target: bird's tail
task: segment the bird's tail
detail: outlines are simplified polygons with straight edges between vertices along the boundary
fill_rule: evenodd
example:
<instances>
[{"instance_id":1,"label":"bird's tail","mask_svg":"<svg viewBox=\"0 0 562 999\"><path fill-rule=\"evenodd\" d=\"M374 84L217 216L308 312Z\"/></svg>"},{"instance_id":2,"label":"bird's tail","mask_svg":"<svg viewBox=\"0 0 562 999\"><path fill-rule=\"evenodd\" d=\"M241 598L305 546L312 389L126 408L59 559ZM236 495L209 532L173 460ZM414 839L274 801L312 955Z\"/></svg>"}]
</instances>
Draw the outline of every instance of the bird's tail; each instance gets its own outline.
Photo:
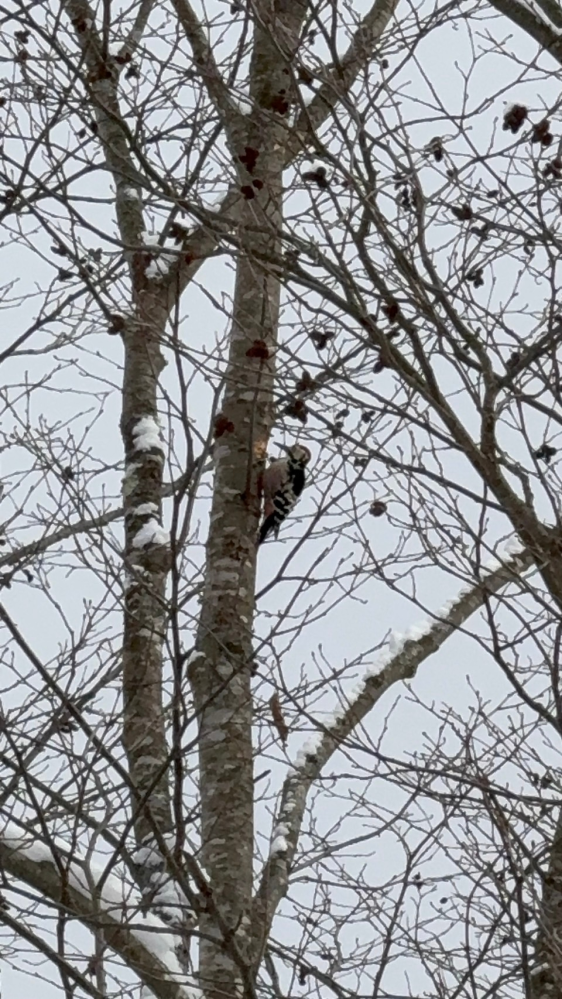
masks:
<instances>
[{"instance_id":1,"label":"bird's tail","mask_svg":"<svg viewBox=\"0 0 562 999\"><path fill-rule=\"evenodd\" d=\"M258 541L258 545L261 545L273 533L277 533L276 530L277 526L275 514L273 513L264 519L259 532Z\"/></svg>"}]
</instances>

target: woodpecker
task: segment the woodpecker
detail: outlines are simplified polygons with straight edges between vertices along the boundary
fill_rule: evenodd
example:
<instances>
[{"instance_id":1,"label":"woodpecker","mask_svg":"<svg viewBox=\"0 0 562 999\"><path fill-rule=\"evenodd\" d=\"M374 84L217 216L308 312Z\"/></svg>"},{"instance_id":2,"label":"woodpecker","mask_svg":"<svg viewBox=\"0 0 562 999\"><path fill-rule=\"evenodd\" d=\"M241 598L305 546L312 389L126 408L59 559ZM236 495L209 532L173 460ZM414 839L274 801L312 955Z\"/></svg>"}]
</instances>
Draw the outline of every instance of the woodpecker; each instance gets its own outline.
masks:
<instances>
[{"instance_id":1,"label":"woodpecker","mask_svg":"<svg viewBox=\"0 0 562 999\"><path fill-rule=\"evenodd\" d=\"M288 457L279 459L271 463L264 473L263 478L264 511L262 523L259 534L258 544L262 543L273 533L277 539L279 529L281 524L294 508L303 490L305 483L305 467L311 459L311 453L306 446L295 444L285 449Z\"/></svg>"}]
</instances>

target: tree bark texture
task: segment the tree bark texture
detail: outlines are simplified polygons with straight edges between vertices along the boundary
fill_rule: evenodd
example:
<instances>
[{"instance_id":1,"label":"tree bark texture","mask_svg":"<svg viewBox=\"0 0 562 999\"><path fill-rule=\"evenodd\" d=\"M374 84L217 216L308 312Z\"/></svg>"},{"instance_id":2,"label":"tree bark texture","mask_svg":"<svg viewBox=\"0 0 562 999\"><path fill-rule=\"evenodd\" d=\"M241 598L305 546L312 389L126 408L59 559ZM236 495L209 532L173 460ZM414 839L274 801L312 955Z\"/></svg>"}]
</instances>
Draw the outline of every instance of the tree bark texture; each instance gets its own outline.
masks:
<instances>
[{"instance_id":1,"label":"tree bark texture","mask_svg":"<svg viewBox=\"0 0 562 999\"><path fill-rule=\"evenodd\" d=\"M202 609L197 638L197 653L189 669L199 723L202 858L218 913L236 940L237 964L225 946L213 915L205 912L201 919L200 980L208 999L234 997L251 987L251 905L253 862L253 796L251 675L257 533L260 513L259 485L273 419L273 385L280 296L280 280L266 263L280 258L282 215L282 180L289 134L286 119L291 88L291 64L305 10L301 3L282 3L272 13L264 7L257 16L251 68L251 97L255 109L247 122L233 130L243 196L236 235L239 248L229 354L218 439L215 444L215 478Z\"/></svg>"}]
</instances>

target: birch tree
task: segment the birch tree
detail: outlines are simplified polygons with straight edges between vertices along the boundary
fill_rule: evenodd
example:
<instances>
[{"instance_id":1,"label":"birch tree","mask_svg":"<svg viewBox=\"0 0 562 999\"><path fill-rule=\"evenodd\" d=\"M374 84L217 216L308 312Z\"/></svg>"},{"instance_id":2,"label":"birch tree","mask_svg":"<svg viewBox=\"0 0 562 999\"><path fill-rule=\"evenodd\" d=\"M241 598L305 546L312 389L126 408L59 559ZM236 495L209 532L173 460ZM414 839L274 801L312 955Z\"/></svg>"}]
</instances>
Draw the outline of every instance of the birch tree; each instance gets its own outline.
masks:
<instances>
[{"instance_id":1,"label":"birch tree","mask_svg":"<svg viewBox=\"0 0 562 999\"><path fill-rule=\"evenodd\" d=\"M0 4L3 32L0 176L3 268L2 577L3 692L1 830L3 955L7 977L31 960L54 994L217 999L296 996L556 995L561 988L560 653L562 593L558 445L560 410L559 218L562 174L559 75L562 10L557 0L445 3L376 0L365 7L283 0L192 6L188 0L127 5L66 0L59 5ZM308 489L277 541L257 547L263 471L279 446L299 440L314 452Z\"/></svg>"}]
</instances>

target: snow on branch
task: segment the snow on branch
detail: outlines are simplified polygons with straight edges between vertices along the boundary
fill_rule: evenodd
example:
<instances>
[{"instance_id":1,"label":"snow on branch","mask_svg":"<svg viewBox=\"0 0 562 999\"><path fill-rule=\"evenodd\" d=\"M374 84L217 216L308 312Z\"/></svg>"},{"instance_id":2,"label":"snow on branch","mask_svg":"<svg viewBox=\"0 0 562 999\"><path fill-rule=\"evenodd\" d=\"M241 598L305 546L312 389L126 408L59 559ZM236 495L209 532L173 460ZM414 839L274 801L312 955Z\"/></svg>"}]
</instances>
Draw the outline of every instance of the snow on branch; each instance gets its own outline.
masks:
<instances>
[{"instance_id":1,"label":"snow on branch","mask_svg":"<svg viewBox=\"0 0 562 999\"><path fill-rule=\"evenodd\" d=\"M4 566L18 565L25 563L30 559L71 537L87 533L93 530L104 527L123 517L125 508L121 506L107 511L99 516L90 518L83 518L49 533L43 535L36 540L15 548L0 557L0 569ZM201 456L197 456L187 470L174 481L165 484L162 490L162 499L174 495L177 490L189 482L194 471L201 462ZM129 465L129 472L134 469L136 463L132 462ZM157 510L156 504L151 505Z\"/></svg>"},{"instance_id":2,"label":"snow on branch","mask_svg":"<svg viewBox=\"0 0 562 999\"><path fill-rule=\"evenodd\" d=\"M559 4L559 0L518 0L515 4L512 0L513 5L517 10L517 7L522 8L523 12L527 12L533 16L540 23L545 23L548 28L552 30L559 30L562 26L562 12Z\"/></svg>"},{"instance_id":3,"label":"snow on branch","mask_svg":"<svg viewBox=\"0 0 562 999\"><path fill-rule=\"evenodd\" d=\"M142 526L132 540L132 548L143 548L150 544L157 545L169 545L170 541L169 532L164 529L153 517L147 523Z\"/></svg>"},{"instance_id":4,"label":"snow on branch","mask_svg":"<svg viewBox=\"0 0 562 999\"><path fill-rule=\"evenodd\" d=\"M151 834L143 840L143 845L136 850L133 858L136 865L143 869L153 910L163 919L166 925L180 929L185 929L188 923L192 928L197 922L197 915L190 900L175 880L165 869L165 858L155 837ZM175 847L175 833L163 835L163 840L167 850L172 854Z\"/></svg>"},{"instance_id":5,"label":"snow on branch","mask_svg":"<svg viewBox=\"0 0 562 999\"><path fill-rule=\"evenodd\" d=\"M155 418L148 415L142 417L137 421L132 430L133 444L135 451L145 451L155 449L163 451L164 447L159 426Z\"/></svg>"},{"instance_id":6,"label":"snow on branch","mask_svg":"<svg viewBox=\"0 0 562 999\"><path fill-rule=\"evenodd\" d=\"M387 647L370 666L352 694L348 703L334 712L328 724L319 725L316 734L308 739L299 750L283 785L279 810L276 818L270 855L264 867L259 888L254 901L254 946L258 951L280 900L286 892L290 868L296 851L309 789L333 754L369 712L385 692L397 682L411 679L423 661L438 650L447 638L480 608L486 599L523 574L534 565L532 556L522 550L516 539L511 539L503 549L503 556L492 559L483 569L482 579L472 586L461 590L456 599L447 602L427 620L413 627L403 635L392 632Z\"/></svg>"},{"instance_id":7,"label":"snow on branch","mask_svg":"<svg viewBox=\"0 0 562 999\"><path fill-rule=\"evenodd\" d=\"M86 926L101 932L106 942L138 976L148 992L158 999L201 999L201 991L188 983L174 951L176 938L163 921L142 909L140 894L115 875L106 876L104 869L88 862L63 842L53 841L52 847L38 840L33 833L22 831L18 825L9 822L0 833L0 865L8 872L57 904L61 904Z\"/></svg>"},{"instance_id":8,"label":"snow on branch","mask_svg":"<svg viewBox=\"0 0 562 999\"><path fill-rule=\"evenodd\" d=\"M165 277L169 274L171 268L179 262L180 252L176 249L166 249L160 243L160 238L158 234L142 232L141 236L143 243L147 248L147 262L145 268L145 274L147 278L159 282L163 281ZM126 189L134 192L133 188Z\"/></svg>"},{"instance_id":9,"label":"snow on branch","mask_svg":"<svg viewBox=\"0 0 562 999\"><path fill-rule=\"evenodd\" d=\"M560 11L552 0L537 0L537 5L532 4L532 0L490 0L490 5L513 22L530 36L558 62L562 64L562 51L560 25Z\"/></svg>"}]
</instances>

